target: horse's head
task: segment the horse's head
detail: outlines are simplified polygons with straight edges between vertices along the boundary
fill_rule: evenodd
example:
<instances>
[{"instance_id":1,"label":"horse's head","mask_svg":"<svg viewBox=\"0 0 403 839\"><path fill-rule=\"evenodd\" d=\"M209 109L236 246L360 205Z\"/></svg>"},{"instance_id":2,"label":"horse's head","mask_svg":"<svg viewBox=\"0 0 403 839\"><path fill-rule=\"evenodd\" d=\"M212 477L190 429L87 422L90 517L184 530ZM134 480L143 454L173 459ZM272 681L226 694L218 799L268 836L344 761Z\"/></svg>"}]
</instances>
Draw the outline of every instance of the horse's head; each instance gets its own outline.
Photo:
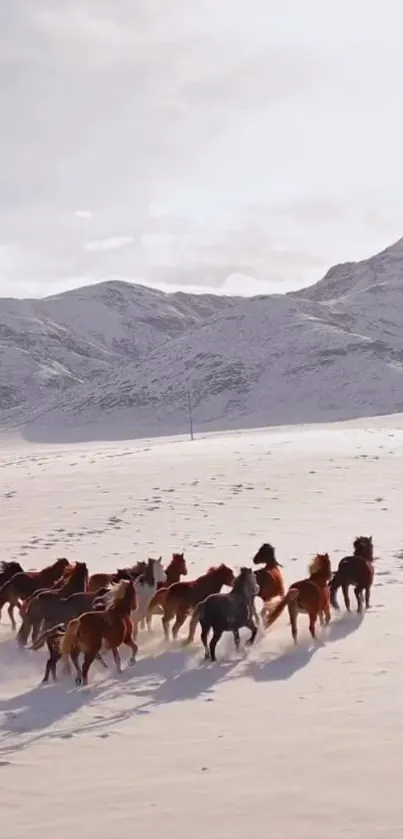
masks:
<instances>
[{"instance_id":1,"label":"horse's head","mask_svg":"<svg viewBox=\"0 0 403 839\"><path fill-rule=\"evenodd\" d=\"M317 554L309 564L309 570L310 576L315 576L320 577L327 581L330 581L332 574L331 565L331 561L328 553L324 554Z\"/></svg>"},{"instance_id":2,"label":"horse's head","mask_svg":"<svg viewBox=\"0 0 403 839\"><path fill-rule=\"evenodd\" d=\"M76 562L74 570L72 574L78 580L83 582L87 587L88 581L88 576L89 578L88 570L87 566L85 562Z\"/></svg>"},{"instance_id":3,"label":"horse's head","mask_svg":"<svg viewBox=\"0 0 403 839\"><path fill-rule=\"evenodd\" d=\"M368 537L364 536L360 536L355 539L353 544L354 550L354 555L358 556L371 561L373 560L373 545L372 536Z\"/></svg>"},{"instance_id":4,"label":"horse's head","mask_svg":"<svg viewBox=\"0 0 403 839\"><path fill-rule=\"evenodd\" d=\"M69 560L63 557L57 559L54 564L54 570L61 576L69 573L73 570L74 566L70 564Z\"/></svg>"},{"instance_id":5,"label":"horse's head","mask_svg":"<svg viewBox=\"0 0 403 839\"><path fill-rule=\"evenodd\" d=\"M261 564L265 564L268 569L271 569L277 567L282 567L280 563L276 559L274 547L269 543L264 543L259 549L253 558L252 562L256 565Z\"/></svg>"},{"instance_id":6,"label":"horse's head","mask_svg":"<svg viewBox=\"0 0 403 839\"><path fill-rule=\"evenodd\" d=\"M153 575L154 583L165 583L167 578L166 573L163 567L162 562L162 558L161 556L157 559L149 558L148 563L149 568Z\"/></svg>"},{"instance_id":7,"label":"horse's head","mask_svg":"<svg viewBox=\"0 0 403 839\"><path fill-rule=\"evenodd\" d=\"M173 553L171 565L171 568L175 568L180 576L187 576L188 571L186 562L183 551L182 553Z\"/></svg>"},{"instance_id":8,"label":"horse's head","mask_svg":"<svg viewBox=\"0 0 403 839\"><path fill-rule=\"evenodd\" d=\"M239 575L235 579L233 586L234 591L242 589L244 590L248 597L252 598L258 595L260 588L253 569L244 566L241 567Z\"/></svg>"},{"instance_id":9,"label":"horse's head","mask_svg":"<svg viewBox=\"0 0 403 839\"><path fill-rule=\"evenodd\" d=\"M229 587L233 586L234 580L234 575L232 569L223 563L217 567L210 569L210 573L215 574L217 578L221 583L221 585L225 585Z\"/></svg>"}]
</instances>

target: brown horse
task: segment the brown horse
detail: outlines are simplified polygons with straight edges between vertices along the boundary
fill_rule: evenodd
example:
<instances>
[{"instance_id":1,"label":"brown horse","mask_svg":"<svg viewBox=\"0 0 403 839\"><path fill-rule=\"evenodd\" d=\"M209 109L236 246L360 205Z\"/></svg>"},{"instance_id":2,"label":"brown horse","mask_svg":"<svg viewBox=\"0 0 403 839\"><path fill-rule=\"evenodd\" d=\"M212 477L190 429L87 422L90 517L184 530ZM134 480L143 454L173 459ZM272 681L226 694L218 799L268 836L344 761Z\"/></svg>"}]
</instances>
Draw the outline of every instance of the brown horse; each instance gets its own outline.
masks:
<instances>
[{"instance_id":1,"label":"brown horse","mask_svg":"<svg viewBox=\"0 0 403 839\"><path fill-rule=\"evenodd\" d=\"M209 568L207 572L191 582L176 582L167 589L163 606L164 611L162 622L165 639L169 641L169 628L170 622L175 616L175 621L172 631L172 635L175 640L181 627L189 614L196 606L210 594L219 593L224 585L232 586L234 579L233 571L223 563L218 566Z\"/></svg>"},{"instance_id":2,"label":"brown horse","mask_svg":"<svg viewBox=\"0 0 403 839\"><path fill-rule=\"evenodd\" d=\"M135 579L143 573L144 573L147 567L147 563L143 561L139 561L134 565L130 567L119 569L111 573L95 573L90 576L88 583L88 592L94 592L112 583L116 583L122 580Z\"/></svg>"},{"instance_id":3,"label":"brown horse","mask_svg":"<svg viewBox=\"0 0 403 839\"><path fill-rule=\"evenodd\" d=\"M374 572L373 561L374 561L372 536L368 537L361 536L356 538L353 544L354 551L353 555L344 557L339 563L338 568L333 577L330 584L330 591L331 605L335 610L339 610L339 606L337 600L337 591L341 586L342 589L346 610L350 612L350 602L348 590L350 585L354 585L354 590L357 602L357 612L361 613L363 609L363 592L365 592L365 604L366 608L370 608L370 594L374 576Z\"/></svg>"},{"instance_id":4,"label":"brown horse","mask_svg":"<svg viewBox=\"0 0 403 839\"><path fill-rule=\"evenodd\" d=\"M76 562L72 568L65 575L61 585L55 586L47 590L41 590L35 594L24 604L24 608L21 612L22 618L22 623L17 634L17 640L20 646L26 646L31 630L33 643L38 636L43 620L48 621L54 616L56 617L60 600L67 598L75 594L85 592L88 581L88 571L86 563Z\"/></svg>"},{"instance_id":5,"label":"brown horse","mask_svg":"<svg viewBox=\"0 0 403 839\"><path fill-rule=\"evenodd\" d=\"M79 617L70 621L61 643L61 653L64 658L70 656L77 673L76 684L88 685L88 671L93 661L100 652L102 646L112 650L118 673L121 673L121 661L118 649L124 643L131 649L132 655L129 663L134 665L138 647L133 638L133 624L129 613L136 608L136 598L133 580L120 580L105 597L106 608L102 610L84 613ZM84 662L81 670L79 665L78 658L80 651L84 651Z\"/></svg>"},{"instance_id":6,"label":"brown horse","mask_svg":"<svg viewBox=\"0 0 403 839\"><path fill-rule=\"evenodd\" d=\"M71 567L69 561L65 558L59 558L51 565L40 570L23 572L16 573L9 582L5 583L0 589L0 611L6 602L11 603L20 600L24 601L40 589L46 588L53 584L68 567ZM11 624L14 632L16 628L16 622L10 613Z\"/></svg>"},{"instance_id":7,"label":"brown horse","mask_svg":"<svg viewBox=\"0 0 403 839\"><path fill-rule=\"evenodd\" d=\"M281 570L282 566L276 559L274 547L268 543L264 543L255 555L252 561L254 565L264 564L264 567L256 570L255 575L259 587L259 591L258 595L263 602L263 608L261 614L263 620L273 607L273 601L278 598L282 598L285 593L285 586L283 574ZM254 606L254 616L257 623L258 617Z\"/></svg>"},{"instance_id":8,"label":"brown horse","mask_svg":"<svg viewBox=\"0 0 403 839\"><path fill-rule=\"evenodd\" d=\"M163 605L168 588L175 583L180 581L181 576L187 576L187 567L185 558L183 553L173 553L171 561L165 569L166 577L166 583L158 583L156 592L150 601L147 607L146 622L149 632L151 629L152 615L157 614L164 615Z\"/></svg>"},{"instance_id":9,"label":"brown horse","mask_svg":"<svg viewBox=\"0 0 403 839\"><path fill-rule=\"evenodd\" d=\"M49 653L49 657L46 663L44 676L42 680L43 685L47 683L51 674L54 682L57 678L56 673L56 668L57 664L62 657L61 648L62 640L66 632L67 627L63 622L41 633L31 645L29 649L35 651L39 650L46 644ZM95 657L106 670L108 666L103 659L99 652ZM70 664L67 660L65 669L70 673Z\"/></svg>"},{"instance_id":10,"label":"brown horse","mask_svg":"<svg viewBox=\"0 0 403 839\"><path fill-rule=\"evenodd\" d=\"M23 571L22 565L15 561L4 561L0 563L0 588L10 581L14 575ZM15 630L16 626L14 615L14 608L19 607L20 603L18 598L14 598L9 601L8 612L13 629ZM0 609L0 621L1 619L1 607Z\"/></svg>"},{"instance_id":11,"label":"brown horse","mask_svg":"<svg viewBox=\"0 0 403 839\"><path fill-rule=\"evenodd\" d=\"M292 584L285 595L274 609L268 616L266 622L266 628L270 627L278 618L287 606L288 608L294 642L297 643L297 619L298 613L306 613L309 617L309 630L313 639L316 639L316 625L318 617L322 626L329 623L331 618L330 609L330 596L328 583L331 578L331 562L328 554L317 554L309 565L309 577Z\"/></svg>"}]
</instances>

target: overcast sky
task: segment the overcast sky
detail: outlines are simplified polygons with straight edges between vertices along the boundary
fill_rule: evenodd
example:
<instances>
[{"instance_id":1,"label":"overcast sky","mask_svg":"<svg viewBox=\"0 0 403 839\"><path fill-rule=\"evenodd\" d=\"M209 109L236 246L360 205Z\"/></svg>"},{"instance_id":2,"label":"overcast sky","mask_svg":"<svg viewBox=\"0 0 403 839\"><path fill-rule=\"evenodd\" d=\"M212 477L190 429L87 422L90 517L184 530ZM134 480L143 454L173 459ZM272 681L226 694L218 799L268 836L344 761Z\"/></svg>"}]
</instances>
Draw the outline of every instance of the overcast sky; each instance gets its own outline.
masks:
<instances>
[{"instance_id":1,"label":"overcast sky","mask_svg":"<svg viewBox=\"0 0 403 839\"><path fill-rule=\"evenodd\" d=\"M401 47L403 5L397 0L200 0L0 0L0 107L0 295L50 294L69 287L108 278L143 279L160 287L202 286L237 292L284 291L318 280L332 263L368 256L403 236L403 51Z\"/></svg>"}]
</instances>

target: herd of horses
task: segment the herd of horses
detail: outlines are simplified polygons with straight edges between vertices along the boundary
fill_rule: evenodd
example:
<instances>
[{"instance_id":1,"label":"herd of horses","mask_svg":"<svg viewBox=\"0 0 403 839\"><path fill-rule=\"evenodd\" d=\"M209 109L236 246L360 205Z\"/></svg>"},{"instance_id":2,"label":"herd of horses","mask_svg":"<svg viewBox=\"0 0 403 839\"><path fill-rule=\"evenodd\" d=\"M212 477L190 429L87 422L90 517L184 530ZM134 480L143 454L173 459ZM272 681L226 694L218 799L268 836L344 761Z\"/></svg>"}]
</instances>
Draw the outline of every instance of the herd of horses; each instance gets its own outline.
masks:
<instances>
[{"instance_id":1,"label":"herd of horses","mask_svg":"<svg viewBox=\"0 0 403 839\"><path fill-rule=\"evenodd\" d=\"M118 673L121 669L120 647L125 644L131 651L129 664L135 664L138 647L139 629L150 631L153 617L160 615L165 639L169 641L172 620L172 636L175 640L186 619L190 618L188 635L183 645L192 643L199 624L206 660L216 661L216 646L224 632L232 632L236 649L240 646L239 629L246 627L251 633L246 643L254 644L260 622L266 630L288 609L293 640L297 644L297 620L300 613L308 614L310 635L315 639L317 623L323 626L331 621L331 607L338 611L337 592L342 589L346 610L350 611L349 587L354 586L358 612L370 606L370 595L374 574L373 537L360 536L355 539L352 554L342 558L333 574L328 553L316 555L309 565L309 577L294 582L286 589L281 565L277 560L274 547L268 543L263 544L252 559L253 568L242 567L237 575L224 563L210 568L194 580L187 580L188 570L183 553L175 553L169 565L164 569L161 558L142 561L129 568L118 569L114 572L89 574L86 562L71 563L63 557L41 570L24 570L18 562L2 562L0 569L0 612L7 603L12 630L17 631L14 609L18 610L22 621L16 636L19 646L38 650L46 645L49 652L43 682L48 682L50 674L56 681L56 666L61 659L69 672L71 661L76 673L76 685L88 685L88 671L94 659L107 668L101 652L111 649ZM259 617L255 603L256 596L264 602ZM221 593L224 586L231 588L228 593Z\"/></svg>"}]
</instances>

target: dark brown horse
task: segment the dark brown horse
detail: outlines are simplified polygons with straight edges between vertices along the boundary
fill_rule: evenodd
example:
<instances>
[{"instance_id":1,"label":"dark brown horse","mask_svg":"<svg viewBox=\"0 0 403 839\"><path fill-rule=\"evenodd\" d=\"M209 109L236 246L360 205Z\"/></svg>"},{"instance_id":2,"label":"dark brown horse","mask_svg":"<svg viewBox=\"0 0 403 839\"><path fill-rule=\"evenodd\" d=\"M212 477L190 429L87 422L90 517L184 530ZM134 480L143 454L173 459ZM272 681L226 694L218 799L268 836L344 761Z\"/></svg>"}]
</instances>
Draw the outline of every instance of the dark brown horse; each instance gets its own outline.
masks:
<instances>
[{"instance_id":1,"label":"dark brown horse","mask_svg":"<svg viewBox=\"0 0 403 839\"><path fill-rule=\"evenodd\" d=\"M38 636L43 621L49 623L52 618L57 622L58 605L60 601L78 593L85 593L88 580L88 571L86 563L76 562L60 586L47 590L41 590L26 602L20 628L17 634L17 640L20 646L26 646L32 629L32 641L34 642Z\"/></svg>"},{"instance_id":2,"label":"dark brown horse","mask_svg":"<svg viewBox=\"0 0 403 839\"><path fill-rule=\"evenodd\" d=\"M6 602L10 603L20 600L24 601L40 589L47 588L53 584L70 565L69 561L65 558L59 558L51 565L36 571L18 572L6 583L0 588L0 611ZM17 629L14 618L10 615L13 630Z\"/></svg>"},{"instance_id":3,"label":"dark brown horse","mask_svg":"<svg viewBox=\"0 0 403 839\"><path fill-rule=\"evenodd\" d=\"M253 559L253 564L258 565L262 564L265 566L256 570L255 575L259 587L259 591L258 595L263 602L263 608L261 614L262 619L265 620L265 616L269 613L273 606L273 601L278 598L282 598L285 593L285 586L283 574L281 570L282 566L276 559L274 547L268 543L264 543L255 555ZM254 605L254 617L258 623L258 617Z\"/></svg>"},{"instance_id":4,"label":"dark brown horse","mask_svg":"<svg viewBox=\"0 0 403 839\"><path fill-rule=\"evenodd\" d=\"M183 553L173 553L171 561L165 569L166 577L166 583L158 583L157 587L157 591L151 599L147 607L146 622L148 630L151 630L152 615L157 614L163 615L163 606L168 588L175 583L180 581L181 576L187 576L188 571L185 558Z\"/></svg>"},{"instance_id":5,"label":"dark brown horse","mask_svg":"<svg viewBox=\"0 0 403 839\"><path fill-rule=\"evenodd\" d=\"M339 610L337 599L337 591L341 586L345 603L346 610L350 612L349 586L353 585L357 603L357 612L361 613L363 609L363 595L365 591L365 607L370 608L370 596L374 575L373 560L374 562L372 537L361 536L356 538L353 544L354 551L353 555L344 557L339 563L338 568L331 581L330 586L331 605L335 610Z\"/></svg>"},{"instance_id":6,"label":"dark brown horse","mask_svg":"<svg viewBox=\"0 0 403 839\"><path fill-rule=\"evenodd\" d=\"M330 596L328 583L331 578L331 563L328 553L322 555L318 554L311 562L309 566L309 577L293 583L278 605L269 614L266 621L266 628L270 627L280 616L286 607L288 608L294 642L297 643L297 617L299 613L309 614L309 628L312 638L316 639L316 624L319 617L322 626L329 623L331 618L330 609Z\"/></svg>"},{"instance_id":7,"label":"dark brown horse","mask_svg":"<svg viewBox=\"0 0 403 839\"><path fill-rule=\"evenodd\" d=\"M119 569L111 573L95 573L90 576L88 583L88 592L92 592L104 587L111 583L116 583L122 580L135 579L143 573L144 573L147 567L147 562L143 561L139 561L134 565L130 567Z\"/></svg>"},{"instance_id":8,"label":"dark brown horse","mask_svg":"<svg viewBox=\"0 0 403 839\"><path fill-rule=\"evenodd\" d=\"M121 673L121 662L118 648L124 643L131 649L132 655L129 663L134 665L137 652L137 645L133 639L133 624L129 613L136 608L136 598L133 580L121 580L105 598L106 608L102 610L85 613L70 622L61 643L61 655L66 657L70 656L77 673L76 684L88 685L88 671L93 661L100 652L102 646L112 650L118 673ZM80 651L84 652L84 661L81 671L78 660Z\"/></svg>"},{"instance_id":9,"label":"dark brown horse","mask_svg":"<svg viewBox=\"0 0 403 839\"><path fill-rule=\"evenodd\" d=\"M223 586L232 586L234 579L233 571L226 564L209 568L207 572L193 581L175 583L167 589L163 606L164 611L162 622L165 639L169 641L169 628L170 622L175 616L175 621L172 631L172 635L175 640L181 627L190 613L204 599L211 594L220 592Z\"/></svg>"},{"instance_id":10,"label":"dark brown horse","mask_svg":"<svg viewBox=\"0 0 403 839\"><path fill-rule=\"evenodd\" d=\"M4 561L0 563L0 588L10 581L15 574L23 572L22 566L17 561ZM13 599L9 601L8 612L13 630L15 630L16 626L14 615L14 608L20 605L19 599L14 597ZM0 621L1 619L1 607L0 609Z\"/></svg>"}]
</instances>

